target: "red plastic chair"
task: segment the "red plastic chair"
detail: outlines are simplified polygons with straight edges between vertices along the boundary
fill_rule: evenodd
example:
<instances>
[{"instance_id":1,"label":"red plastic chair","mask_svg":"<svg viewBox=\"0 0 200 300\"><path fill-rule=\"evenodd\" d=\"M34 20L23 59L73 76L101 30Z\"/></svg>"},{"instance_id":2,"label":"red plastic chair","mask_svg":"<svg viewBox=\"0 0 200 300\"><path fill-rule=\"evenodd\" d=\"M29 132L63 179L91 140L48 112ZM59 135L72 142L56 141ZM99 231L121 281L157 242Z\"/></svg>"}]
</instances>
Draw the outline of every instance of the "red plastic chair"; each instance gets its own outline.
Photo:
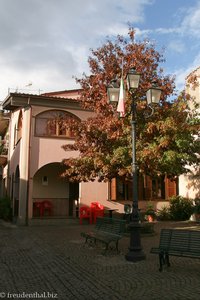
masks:
<instances>
[{"instance_id":1,"label":"red plastic chair","mask_svg":"<svg viewBox=\"0 0 200 300\"><path fill-rule=\"evenodd\" d=\"M104 215L104 206L102 205L98 202L92 202L91 204L92 218L94 223L96 223L96 218L99 217L103 217Z\"/></svg>"},{"instance_id":2,"label":"red plastic chair","mask_svg":"<svg viewBox=\"0 0 200 300\"><path fill-rule=\"evenodd\" d=\"M42 200L43 211L43 215L42 213L43 217L46 211L47 211L48 215L51 216L52 216L52 211L53 207L52 202L48 200L44 200L43 202Z\"/></svg>"},{"instance_id":3,"label":"red plastic chair","mask_svg":"<svg viewBox=\"0 0 200 300\"><path fill-rule=\"evenodd\" d=\"M102 205L98 202L91 202L91 205L90 206L92 210L95 210L104 209L104 206Z\"/></svg>"},{"instance_id":4,"label":"red plastic chair","mask_svg":"<svg viewBox=\"0 0 200 300\"><path fill-rule=\"evenodd\" d=\"M91 208L90 208L86 206L82 206L80 209L79 215L80 219L80 224L82 224L82 219L87 219L89 220L89 224L92 224L92 217Z\"/></svg>"}]
</instances>

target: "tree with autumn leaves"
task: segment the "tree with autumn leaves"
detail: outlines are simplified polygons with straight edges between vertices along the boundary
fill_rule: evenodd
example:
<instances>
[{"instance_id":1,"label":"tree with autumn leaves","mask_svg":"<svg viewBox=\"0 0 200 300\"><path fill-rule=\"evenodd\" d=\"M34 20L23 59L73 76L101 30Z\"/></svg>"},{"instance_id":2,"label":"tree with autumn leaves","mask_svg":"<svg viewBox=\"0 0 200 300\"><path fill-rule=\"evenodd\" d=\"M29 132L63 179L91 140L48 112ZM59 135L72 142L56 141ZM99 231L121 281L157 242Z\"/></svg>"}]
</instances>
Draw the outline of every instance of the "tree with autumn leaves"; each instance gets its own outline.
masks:
<instances>
[{"instance_id":1,"label":"tree with autumn leaves","mask_svg":"<svg viewBox=\"0 0 200 300\"><path fill-rule=\"evenodd\" d=\"M134 29L129 29L128 37L118 36L115 41L109 39L99 48L91 51L91 55L88 60L91 75L84 74L82 79L76 79L82 89L80 100L82 107L94 111L94 116L85 121L74 121L66 125L71 127L75 140L73 144L69 144L62 146L66 151L71 150L78 151L78 157L64 160L66 168L64 176L73 181L94 181L97 177L99 181L105 181L120 176L129 179L132 175L131 108L131 95L127 92L125 101L126 115L121 119L116 111L116 105L108 103L107 87L114 78L121 79L123 67L124 82L127 74L131 67L141 74L139 87L134 92L134 96L137 102L137 160L139 172L153 176L166 175L172 178L188 171L188 166L198 166L199 160L200 145L197 136L199 128L199 121L196 108L191 110L189 103L193 100L183 91L178 97L175 92L175 77L165 75L159 64L164 63L163 55L156 50L154 45L147 40L136 42ZM146 104L146 92L151 86L153 81L162 89L161 101L150 118L145 118ZM191 84L198 84L194 78Z\"/></svg>"}]
</instances>

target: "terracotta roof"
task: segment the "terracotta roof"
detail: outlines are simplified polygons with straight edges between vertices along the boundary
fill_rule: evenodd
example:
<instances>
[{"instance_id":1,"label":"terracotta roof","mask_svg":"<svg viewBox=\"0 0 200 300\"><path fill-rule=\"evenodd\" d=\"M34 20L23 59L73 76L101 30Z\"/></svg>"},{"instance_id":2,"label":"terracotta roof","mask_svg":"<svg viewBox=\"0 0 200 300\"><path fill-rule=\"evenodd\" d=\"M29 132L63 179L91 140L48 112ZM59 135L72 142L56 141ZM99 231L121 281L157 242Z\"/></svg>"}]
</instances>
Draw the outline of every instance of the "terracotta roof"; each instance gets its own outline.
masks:
<instances>
[{"instance_id":1,"label":"terracotta roof","mask_svg":"<svg viewBox=\"0 0 200 300\"><path fill-rule=\"evenodd\" d=\"M17 96L32 97L48 99L52 98L55 99L55 98L58 99L63 99L75 101L77 100L78 102L79 98L62 97L56 96L51 95L47 93L38 95L38 94L23 93L17 92L13 92L15 93L10 93L2 103L4 103L5 100L11 96Z\"/></svg>"},{"instance_id":2,"label":"terracotta roof","mask_svg":"<svg viewBox=\"0 0 200 300\"><path fill-rule=\"evenodd\" d=\"M43 95L46 96L55 97L64 98L68 98L70 96L71 99L78 98L79 98L80 95L80 91L81 93L82 89L74 89L72 90L66 90L53 92L49 92L41 94L43 97Z\"/></svg>"},{"instance_id":3,"label":"terracotta roof","mask_svg":"<svg viewBox=\"0 0 200 300\"><path fill-rule=\"evenodd\" d=\"M2 104L3 108L7 110L11 110L11 106L14 110L14 108L20 106L27 105L27 103L35 103L36 105L40 105L43 103L49 102L54 103L54 106L62 103L62 105L72 105L74 108L74 105L78 107L80 104L80 99L77 97L60 97L52 95L43 95L24 93L14 92L16 93L10 93L3 102Z\"/></svg>"}]
</instances>

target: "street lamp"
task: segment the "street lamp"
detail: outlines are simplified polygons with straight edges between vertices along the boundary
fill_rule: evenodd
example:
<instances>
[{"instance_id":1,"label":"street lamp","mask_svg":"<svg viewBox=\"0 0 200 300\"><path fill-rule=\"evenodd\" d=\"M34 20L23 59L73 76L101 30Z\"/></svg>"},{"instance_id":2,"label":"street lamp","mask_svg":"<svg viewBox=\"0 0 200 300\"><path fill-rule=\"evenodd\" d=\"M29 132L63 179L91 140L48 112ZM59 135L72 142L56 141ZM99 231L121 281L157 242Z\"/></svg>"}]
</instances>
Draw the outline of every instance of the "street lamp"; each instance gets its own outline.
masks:
<instances>
[{"instance_id":1,"label":"street lamp","mask_svg":"<svg viewBox=\"0 0 200 300\"><path fill-rule=\"evenodd\" d=\"M145 258L145 255L142 249L141 242L140 232L141 226L139 217L138 202L138 178L137 173L138 170L136 158L136 135L137 113L136 109L137 105L137 101L134 95L134 90L138 88L140 78L140 74L138 73L132 68L128 73L126 79L129 93L131 94L131 111L132 145L132 183L133 193L132 206L131 221L129 225L130 231L130 243L129 252L125 256L126 260L134 262L146 259ZM152 110L151 114L152 116L154 110L152 105L155 103L159 103L161 94L161 90L154 83L151 88L146 92L148 108L149 106ZM115 80L108 88L108 96L110 102L119 100L119 88Z\"/></svg>"}]
</instances>

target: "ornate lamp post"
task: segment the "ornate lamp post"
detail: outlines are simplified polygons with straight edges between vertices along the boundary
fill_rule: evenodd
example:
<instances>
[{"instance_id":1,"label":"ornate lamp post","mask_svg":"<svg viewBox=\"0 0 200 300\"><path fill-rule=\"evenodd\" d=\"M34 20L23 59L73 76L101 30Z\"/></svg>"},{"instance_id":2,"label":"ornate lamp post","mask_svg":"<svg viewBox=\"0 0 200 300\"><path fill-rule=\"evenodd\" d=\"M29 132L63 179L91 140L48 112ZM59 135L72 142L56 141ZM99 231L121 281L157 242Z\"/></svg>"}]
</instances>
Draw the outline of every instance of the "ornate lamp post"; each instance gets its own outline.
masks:
<instances>
[{"instance_id":1,"label":"ornate lamp post","mask_svg":"<svg viewBox=\"0 0 200 300\"><path fill-rule=\"evenodd\" d=\"M140 74L135 71L134 69L130 69L128 73L126 78L128 90L131 95L131 111L132 145L132 181L133 193L132 206L131 221L129 226L130 228L130 243L129 252L125 256L126 260L134 262L146 259L145 258L145 255L142 249L141 242L140 232L141 226L139 218L138 203L138 177L137 173L138 170L136 158L136 136L137 114L136 108L137 106L137 100L134 96L134 90L138 88L139 84ZM146 92L148 108L149 106L151 109L151 116L153 113L153 108L152 104L159 103L161 94L161 89L160 89L154 85ZM117 101L119 100L119 88L116 82L113 82L111 86L108 87L108 97L110 102Z\"/></svg>"}]
</instances>

